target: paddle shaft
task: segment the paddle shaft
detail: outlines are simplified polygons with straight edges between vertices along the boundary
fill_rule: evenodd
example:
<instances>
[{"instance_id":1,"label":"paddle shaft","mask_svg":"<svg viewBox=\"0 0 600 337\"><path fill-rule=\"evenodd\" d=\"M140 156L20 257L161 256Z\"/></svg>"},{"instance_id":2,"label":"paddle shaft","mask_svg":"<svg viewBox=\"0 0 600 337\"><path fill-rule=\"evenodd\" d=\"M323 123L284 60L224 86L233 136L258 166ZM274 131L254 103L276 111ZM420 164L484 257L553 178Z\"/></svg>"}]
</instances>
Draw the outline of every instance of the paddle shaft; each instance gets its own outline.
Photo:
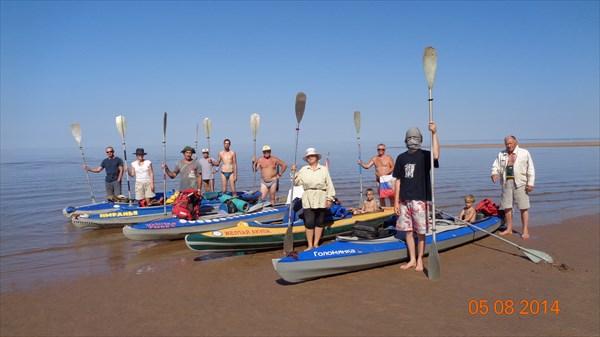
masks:
<instances>
[{"instance_id":1,"label":"paddle shaft","mask_svg":"<svg viewBox=\"0 0 600 337\"><path fill-rule=\"evenodd\" d=\"M440 262L436 239L435 198L435 179L434 156L434 152L435 148L434 143L434 135L431 131L431 150L430 157L431 179L431 199L432 233L432 239L429 256L429 264L428 275L430 280L437 280L440 276ZM433 105L432 90L430 86L428 90L429 100L429 123L433 123Z\"/></svg>"},{"instance_id":2,"label":"paddle shaft","mask_svg":"<svg viewBox=\"0 0 600 337\"><path fill-rule=\"evenodd\" d=\"M288 214L288 226L286 230L286 233L284 237L284 251L286 254L292 252L294 243L293 238L293 211L294 189L294 172L290 172L291 181L290 200L290 204ZM294 154L294 165L296 165L299 134L299 129L300 123L298 122L296 129L295 151Z\"/></svg>"},{"instance_id":3,"label":"paddle shaft","mask_svg":"<svg viewBox=\"0 0 600 337\"><path fill-rule=\"evenodd\" d=\"M166 140L167 118L167 114L168 113L164 112L163 119L163 137L162 141L163 163L167 164L166 163ZM166 167L167 166L163 167L163 196L164 200L163 205L163 210L165 216L167 213L167 197L166 193L167 189L166 170ZM198 135L198 126L197 128L197 137ZM197 141L196 143L196 148L197 146Z\"/></svg>"},{"instance_id":4,"label":"paddle shaft","mask_svg":"<svg viewBox=\"0 0 600 337\"><path fill-rule=\"evenodd\" d=\"M90 191L91 196L93 203L97 203L96 202L93 191L91 182L88 171L85 171L88 184ZM84 166L88 166L87 165L84 154L83 148L81 144L81 142L79 142L79 148L81 153Z\"/></svg>"},{"instance_id":5,"label":"paddle shaft","mask_svg":"<svg viewBox=\"0 0 600 337\"><path fill-rule=\"evenodd\" d=\"M550 255L546 253L526 248L512 242L493 233L479 227L469 222L460 219L446 212L441 213L451 216L458 222L472 227L489 235L499 239L511 245L516 247L520 250L526 253L526 256L536 263L540 260L543 260L549 263L554 263ZM537 261L528 255L531 254L539 260Z\"/></svg>"},{"instance_id":6,"label":"paddle shaft","mask_svg":"<svg viewBox=\"0 0 600 337\"><path fill-rule=\"evenodd\" d=\"M120 116L123 117L118 121L120 122L120 126L118 128L120 134L122 139L122 145L124 153L124 165L128 170L127 157L126 147L125 136L125 132L124 117ZM130 183L129 174L125 172L126 177L128 192L128 196L129 204L131 207L132 203L131 194Z\"/></svg>"}]
</instances>

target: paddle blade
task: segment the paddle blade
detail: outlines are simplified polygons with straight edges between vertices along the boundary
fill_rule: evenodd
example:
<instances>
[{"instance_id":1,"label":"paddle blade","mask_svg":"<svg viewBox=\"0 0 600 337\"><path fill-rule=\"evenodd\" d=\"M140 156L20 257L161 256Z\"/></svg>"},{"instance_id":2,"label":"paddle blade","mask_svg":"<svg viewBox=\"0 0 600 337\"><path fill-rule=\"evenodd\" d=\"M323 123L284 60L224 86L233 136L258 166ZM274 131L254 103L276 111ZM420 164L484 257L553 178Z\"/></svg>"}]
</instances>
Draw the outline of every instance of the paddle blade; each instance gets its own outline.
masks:
<instances>
[{"instance_id":1,"label":"paddle blade","mask_svg":"<svg viewBox=\"0 0 600 337\"><path fill-rule=\"evenodd\" d=\"M360 111L355 111L354 114L354 122L357 134L361 133L360 132L361 120L360 114Z\"/></svg>"},{"instance_id":2,"label":"paddle blade","mask_svg":"<svg viewBox=\"0 0 600 337\"><path fill-rule=\"evenodd\" d=\"M163 119L163 144L166 140L166 136L167 122L167 114L168 113L164 112Z\"/></svg>"},{"instance_id":3,"label":"paddle blade","mask_svg":"<svg viewBox=\"0 0 600 337\"><path fill-rule=\"evenodd\" d=\"M525 254L529 259L535 263L538 263L543 260L544 261L548 263L553 263L553 258L548 254L544 252L536 250L520 247L520 248Z\"/></svg>"},{"instance_id":4,"label":"paddle blade","mask_svg":"<svg viewBox=\"0 0 600 337\"><path fill-rule=\"evenodd\" d=\"M256 113L255 113L251 115L251 129L254 137L255 139L259 128L260 120L260 115Z\"/></svg>"},{"instance_id":5,"label":"paddle blade","mask_svg":"<svg viewBox=\"0 0 600 337\"><path fill-rule=\"evenodd\" d=\"M209 118L205 118L203 121L204 130L207 137L210 137L210 135L212 127L212 123L210 119Z\"/></svg>"},{"instance_id":6,"label":"paddle blade","mask_svg":"<svg viewBox=\"0 0 600 337\"><path fill-rule=\"evenodd\" d=\"M80 123L75 123L71 124L71 131L73 135L73 136L77 142L77 143L81 143L81 136L82 136L81 132L81 128L79 124Z\"/></svg>"},{"instance_id":7,"label":"paddle blade","mask_svg":"<svg viewBox=\"0 0 600 337\"><path fill-rule=\"evenodd\" d=\"M299 92L296 97L295 110L298 125L301 121L305 110L306 102L306 96L303 92Z\"/></svg>"},{"instance_id":8,"label":"paddle blade","mask_svg":"<svg viewBox=\"0 0 600 337\"><path fill-rule=\"evenodd\" d=\"M440 277L440 260L438 251L437 244L434 239L431 244L429 254L428 279L433 280L438 280Z\"/></svg>"},{"instance_id":9,"label":"paddle blade","mask_svg":"<svg viewBox=\"0 0 600 337\"><path fill-rule=\"evenodd\" d=\"M116 117L116 125L119 133L122 139L126 138L125 137L126 129L126 124L125 117L121 115Z\"/></svg>"},{"instance_id":10,"label":"paddle blade","mask_svg":"<svg viewBox=\"0 0 600 337\"><path fill-rule=\"evenodd\" d=\"M284 252L287 254L293 251L293 243L294 245L293 236L293 225L294 224L290 223L287 228L284 238Z\"/></svg>"},{"instance_id":11,"label":"paddle blade","mask_svg":"<svg viewBox=\"0 0 600 337\"><path fill-rule=\"evenodd\" d=\"M424 70L428 84L429 89L433 88L435 76L437 65L437 55L436 50L430 46L425 48L423 59L423 64Z\"/></svg>"}]
</instances>

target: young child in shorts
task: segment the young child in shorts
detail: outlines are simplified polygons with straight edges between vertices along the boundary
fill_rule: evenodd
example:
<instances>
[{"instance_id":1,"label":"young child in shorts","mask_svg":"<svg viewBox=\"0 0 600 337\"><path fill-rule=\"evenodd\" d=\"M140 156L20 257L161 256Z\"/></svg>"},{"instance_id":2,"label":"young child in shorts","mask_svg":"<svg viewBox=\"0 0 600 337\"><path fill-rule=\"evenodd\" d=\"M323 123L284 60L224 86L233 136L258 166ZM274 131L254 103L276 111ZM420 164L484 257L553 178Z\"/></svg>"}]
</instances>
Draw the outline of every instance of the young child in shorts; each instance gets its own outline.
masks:
<instances>
[{"instance_id":1,"label":"young child in shorts","mask_svg":"<svg viewBox=\"0 0 600 337\"><path fill-rule=\"evenodd\" d=\"M475 197L470 194L465 197L465 206L461 211L459 215L459 219L464 220L462 221L472 222L476 220L476 211L474 207L473 206L475 202Z\"/></svg>"},{"instance_id":2,"label":"young child in shorts","mask_svg":"<svg viewBox=\"0 0 600 337\"><path fill-rule=\"evenodd\" d=\"M365 193L367 200L364 201L362 209L353 209L352 212L354 215L372 212L380 210L380 204L378 200L374 199L374 194L375 196L374 190L371 188L367 188Z\"/></svg>"}]
</instances>

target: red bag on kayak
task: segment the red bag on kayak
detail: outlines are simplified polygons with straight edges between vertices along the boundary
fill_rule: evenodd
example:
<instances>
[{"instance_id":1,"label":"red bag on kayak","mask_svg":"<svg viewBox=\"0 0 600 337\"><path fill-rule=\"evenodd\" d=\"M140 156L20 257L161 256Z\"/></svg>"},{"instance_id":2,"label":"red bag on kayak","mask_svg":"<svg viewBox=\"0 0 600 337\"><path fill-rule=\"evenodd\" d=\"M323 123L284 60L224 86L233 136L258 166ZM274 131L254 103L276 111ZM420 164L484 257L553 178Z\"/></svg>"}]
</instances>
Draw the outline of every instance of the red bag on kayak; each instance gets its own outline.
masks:
<instances>
[{"instance_id":1,"label":"red bag on kayak","mask_svg":"<svg viewBox=\"0 0 600 337\"><path fill-rule=\"evenodd\" d=\"M188 189L181 192L173 204L172 214L176 216L181 219L191 220L195 220L199 218L200 212L200 207L202 199L202 195L199 191L192 189Z\"/></svg>"},{"instance_id":2,"label":"red bag on kayak","mask_svg":"<svg viewBox=\"0 0 600 337\"><path fill-rule=\"evenodd\" d=\"M499 210L499 206L492 201L491 199L487 198L480 201L475 208L476 212L479 212L486 216L499 216L500 211Z\"/></svg>"}]
</instances>

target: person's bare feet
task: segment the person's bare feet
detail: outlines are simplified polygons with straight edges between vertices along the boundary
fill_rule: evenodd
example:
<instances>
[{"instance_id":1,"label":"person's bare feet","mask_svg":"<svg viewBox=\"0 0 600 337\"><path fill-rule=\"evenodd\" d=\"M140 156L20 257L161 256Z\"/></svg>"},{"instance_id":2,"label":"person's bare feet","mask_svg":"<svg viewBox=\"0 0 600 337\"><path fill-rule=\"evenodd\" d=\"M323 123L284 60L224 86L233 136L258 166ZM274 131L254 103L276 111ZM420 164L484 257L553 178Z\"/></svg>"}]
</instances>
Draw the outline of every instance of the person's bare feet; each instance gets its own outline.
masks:
<instances>
[{"instance_id":1,"label":"person's bare feet","mask_svg":"<svg viewBox=\"0 0 600 337\"><path fill-rule=\"evenodd\" d=\"M423 271L424 269L422 262L421 263L417 263L416 268L415 266L415 271L420 272L418 271Z\"/></svg>"},{"instance_id":2,"label":"person's bare feet","mask_svg":"<svg viewBox=\"0 0 600 337\"><path fill-rule=\"evenodd\" d=\"M308 247L303 251L308 251L313 249L313 247Z\"/></svg>"},{"instance_id":3,"label":"person's bare feet","mask_svg":"<svg viewBox=\"0 0 600 337\"><path fill-rule=\"evenodd\" d=\"M525 232L520 236L524 239L528 239L530 237L528 232Z\"/></svg>"},{"instance_id":4,"label":"person's bare feet","mask_svg":"<svg viewBox=\"0 0 600 337\"><path fill-rule=\"evenodd\" d=\"M506 229L506 230L499 233L501 235L513 234L512 233L512 229Z\"/></svg>"},{"instance_id":5,"label":"person's bare feet","mask_svg":"<svg viewBox=\"0 0 600 337\"><path fill-rule=\"evenodd\" d=\"M401 269L405 270L411 268L412 268L416 266L416 262L414 261L409 261L409 262L401 266Z\"/></svg>"}]
</instances>

